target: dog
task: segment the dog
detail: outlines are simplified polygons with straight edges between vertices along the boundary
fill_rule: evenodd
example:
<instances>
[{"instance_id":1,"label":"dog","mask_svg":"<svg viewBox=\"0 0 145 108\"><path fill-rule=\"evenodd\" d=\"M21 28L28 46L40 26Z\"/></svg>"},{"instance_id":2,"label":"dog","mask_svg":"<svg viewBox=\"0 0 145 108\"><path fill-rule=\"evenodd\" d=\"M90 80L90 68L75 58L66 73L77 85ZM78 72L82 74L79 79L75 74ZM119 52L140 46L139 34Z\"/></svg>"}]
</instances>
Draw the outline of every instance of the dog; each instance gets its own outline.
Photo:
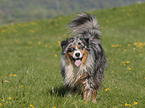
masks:
<instances>
[{"instance_id":1,"label":"dog","mask_svg":"<svg viewBox=\"0 0 145 108\"><path fill-rule=\"evenodd\" d=\"M70 94L75 90L77 90L81 88L83 93L83 97L86 101L90 101L92 98L94 103L95 101L96 103L96 98L97 92L101 85L102 85L102 81L104 76L104 70L107 64L107 60L100 40L100 36L101 32L100 33L100 28L96 19L93 15L82 13L77 16L77 17L73 19L69 25L69 29L73 37L67 39L61 42L62 51L61 60L61 71L68 94Z\"/></svg>"}]
</instances>

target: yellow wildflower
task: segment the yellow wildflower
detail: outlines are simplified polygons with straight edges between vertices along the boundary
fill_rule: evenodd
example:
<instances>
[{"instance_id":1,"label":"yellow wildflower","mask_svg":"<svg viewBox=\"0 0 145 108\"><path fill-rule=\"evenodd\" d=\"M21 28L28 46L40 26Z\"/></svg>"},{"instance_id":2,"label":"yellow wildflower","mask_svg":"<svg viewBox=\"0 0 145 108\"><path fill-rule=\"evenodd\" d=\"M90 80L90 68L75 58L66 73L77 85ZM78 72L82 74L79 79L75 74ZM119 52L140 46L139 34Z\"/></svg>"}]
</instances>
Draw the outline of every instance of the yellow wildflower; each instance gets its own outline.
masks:
<instances>
[{"instance_id":1,"label":"yellow wildflower","mask_svg":"<svg viewBox=\"0 0 145 108\"><path fill-rule=\"evenodd\" d=\"M56 57L57 57L57 54L53 55Z\"/></svg>"},{"instance_id":2,"label":"yellow wildflower","mask_svg":"<svg viewBox=\"0 0 145 108\"><path fill-rule=\"evenodd\" d=\"M4 83L8 82L9 81L4 81Z\"/></svg>"},{"instance_id":3,"label":"yellow wildflower","mask_svg":"<svg viewBox=\"0 0 145 108\"><path fill-rule=\"evenodd\" d=\"M129 47L131 44L128 44Z\"/></svg>"},{"instance_id":4,"label":"yellow wildflower","mask_svg":"<svg viewBox=\"0 0 145 108\"><path fill-rule=\"evenodd\" d=\"M47 47L47 45L44 46Z\"/></svg>"},{"instance_id":5,"label":"yellow wildflower","mask_svg":"<svg viewBox=\"0 0 145 108\"><path fill-rule=\"evenodd\" d=\"M41 43L39 40L38 44L40 45Z\"/></svg>"},{"instance_id":6,"label":"yellow wildflower","mask_svg":"<svg viewBox=\"0 0 145 108\"><path fill-rule=\"evenodd\" d=\"M20 85L20 87L23 87L23 85Z\"/></svg>"},{"instance_id":7,"label":"yellow wildflower","mask_svg":"<svg viewBox=\"0 0 145 108\"><path fill-rule=\"evenodd\" d=\"M2 106L1 102L0 105L1 106Z\"/></svg>"},{"instance_id":8,"label":"yellow wildflower","mask_svg":"<svg viewBox=\"0 0 145 108\"><path fill-rule=\"evenodd\" d=\"M12 76L12 74L9 74L9 76Z\"/></svg>"},{"instance_id":9,"label":"yellow wildflower","mask_svg":"<svg viewBox=\"0 0 145 108\"><path fill-rule=\"evenodd\" d=\"M11 97L6 98L9 100L11 100Z\"/></svg>"},{"instance_id":10,"label":"yellow wildflower","mask_svg":"<svg viewBox=\"0 0 145 108\"><path fill-rule=\"evenodd\" d=\"M139 47L141 49L144 47Z\"/></svg>"},{"instance_id":11,"label":"yellow wildflower","mask_svg":"<svg viewBox=\"0 0 145 108\"><path fill-rule=\"evenodd\" d=\"M112 45L112 47L115 47L115 45Z\"/></svg>"},{"instance_id":12,"label":"yellow wildflower","mask_svg":"<svg viewBox=\"0 0 145 108\"><path fill-rule=\"evenodd\" d=\"M34 108L33 104L32 106L31 104L30 107Z\"/></svg>"},{"instance_id":13,"label":"yellow wildflower","mask_svg":"<svg viewBox=\"0 0 145 108\"><path fill-rule=\"evenodd\" d=\"M59 40L58 42L59 46L61 43Z\"/></svg>"},{"instance_id":14,"label":"yellow wildflower","mask_svg":"<svg viewBox=\"0 0 145 108\"><path fill-rule=\"evenodd\" d=\"M84 102L84 104L87 104L87 102Z\"/></svg>"},{"instance_id":15,"label":"yellow wildflower","mask_svg":"<svg viewBox=\"0 0 145 108\"><path fill-rule=\"evenodd\" d=\"M144 45L142 44L144 43L139 43L140 46Z\"/></svg>"},{"instance_id":16,"label":"yellow wildflower","mask_svg":"<svg viewBox=\"0 0 145 108\"><path fill-rule=\"evenodd\" d=\"M14 78L16 75L17 74L13 74Z\"/></svg>"},{"instance_id":17,"label":"yellow wildflower","mask_svg":"<svg viewBox=\"0 0 145 108\"><path fill-rule=\"evenodd\" d=\"M131 104L129 104L125 103L125 106L131 106Z\"/></svg>"},{"instance_id":18,"label":"yellow wildflower","mask_svg":"<svg viewBox=\"0 0 145 108\"><path fill-rule=\"evenodd\" d=\"M9 101L6 101L6 105L8 102Z\"/></svg>"},{"instance_id":19,"label":"yellow wildflower","mask_svg":"<svg viewBox=\"0 0 145 108\"><path fill-rule=\"evenodd\" d=\"M135 102L134 103L133 105L137 105L139 103Z\"/></svg>"},{"instance_id":20,"label":"yellow wildflower","mask_svg":"<svg viewBox=\"0 0 145 108\"><path fill-rule=\"evenodd\" d=\"M128 63L130 63L130 61L125 62Z\"/></svg>"},{"instance_id":21,"label":"yellow wildflower","mask_svg":"<svg viewBox=\"0 0 145 108\"><path fill-rule=\"evenodd\" d=\"M135 45L137 45L137 42L132 43Z\"/></svg>"},{"instance_id":22,"label":"yellow wildflower","mask_svg":"<svg viewBox=\"0 0 145 108\"><path fill-rule=\"evenodd\" d=\"M131 70L131 68L128 68L128 70Z\"/></svg>"},{"instance_id":23,"label":"yellow wildflower","mask_svg":"<svg viewBox=\"0 0 145 108\"><path fill-rule=\"evenodd\" d=\"M106 89L104 90L106 91L110 91L110 89L108 88Z\"/></svg>"},{"instance_id":24,"label":"yellow wildflower","mask_svg":"<svg viewBox=\"0 0 145 108\"><path fill-rule=\"evenodd\" d=\"M116 47L119 47L119 44L117 44Z\"/></svg>"}]
</instances>

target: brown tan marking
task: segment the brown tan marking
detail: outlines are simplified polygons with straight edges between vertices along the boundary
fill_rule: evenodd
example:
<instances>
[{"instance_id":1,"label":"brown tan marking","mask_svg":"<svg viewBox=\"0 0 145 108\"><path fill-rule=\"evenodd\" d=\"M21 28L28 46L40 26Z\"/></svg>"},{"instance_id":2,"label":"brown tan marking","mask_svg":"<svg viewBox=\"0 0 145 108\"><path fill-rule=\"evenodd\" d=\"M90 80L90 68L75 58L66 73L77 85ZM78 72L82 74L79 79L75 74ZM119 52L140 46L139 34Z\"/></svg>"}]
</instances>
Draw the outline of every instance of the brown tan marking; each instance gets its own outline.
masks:
<instances>
[{"instance_id":1,"label":"brown tan marking","mask_svg":"<svg viewBox=\"0 0 145 108\"><path fill-rule=\"evenodd\" d=\"M68 64L71 64L71 61L68 54L66 52L65 56L67 60Z\"/></svg>"},{"instance_id":2,"label":"brown tan marking","mask_svg":"<svg viewBox=\"0 0 145 108\"><path fill-rule=\"evenodd\" d=\"M88 51L86 50L81 50L81 53L84 55L82 59L82 65L84 65L86 63L88 55Z\"/></svg>"}]
</instances>

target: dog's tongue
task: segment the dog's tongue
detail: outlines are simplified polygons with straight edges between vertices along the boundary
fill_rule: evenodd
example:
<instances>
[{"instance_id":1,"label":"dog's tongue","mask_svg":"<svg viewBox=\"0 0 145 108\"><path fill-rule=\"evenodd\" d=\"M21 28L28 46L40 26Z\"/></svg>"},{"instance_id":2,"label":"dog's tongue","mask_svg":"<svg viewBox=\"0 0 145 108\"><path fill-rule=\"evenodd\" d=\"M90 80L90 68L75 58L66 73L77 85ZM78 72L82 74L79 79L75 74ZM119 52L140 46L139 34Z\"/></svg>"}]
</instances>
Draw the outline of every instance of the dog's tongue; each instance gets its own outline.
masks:
<instances>
[{"instance_id":1,"label":"dog's tongue","mask_svg":"<svg viewBox=\"0 0 145 108\"><path fill-rule=\"evenodd\" d=\"M75 64L77 67L80 66L81 62L81 60L77 60L76 59Z\"/></svg>"}]
</instances>

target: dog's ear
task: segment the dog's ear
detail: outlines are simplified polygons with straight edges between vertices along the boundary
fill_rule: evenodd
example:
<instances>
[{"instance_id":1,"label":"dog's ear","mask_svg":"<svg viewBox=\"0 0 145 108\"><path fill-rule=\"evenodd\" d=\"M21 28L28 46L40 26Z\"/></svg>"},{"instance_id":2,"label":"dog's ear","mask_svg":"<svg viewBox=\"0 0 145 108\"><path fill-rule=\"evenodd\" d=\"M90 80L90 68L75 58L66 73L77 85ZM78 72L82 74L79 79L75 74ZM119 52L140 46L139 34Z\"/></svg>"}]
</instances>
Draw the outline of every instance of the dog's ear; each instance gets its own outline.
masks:
<instances>
[{"instance_id":1,"label":"dog's ear","mask_svg":"<svg viewBox=\"0 0 145 108\"><path fill-rule=\"evenodd\" d=\"M66 41L64 40L65 41L61 41L61 47L63 47L65 45Z\"/></svg>"},{"instance_id":2,"label":"dog's ear","mask_svg":"<svg viewBox=\"0 0 145 108\"><path fill-rule=\"evenodd\" d=\"M67 43L67 41L65 40L63 41L61 41L61 46L62 48L66 47Z\"/></svg>"}]
</instances>

